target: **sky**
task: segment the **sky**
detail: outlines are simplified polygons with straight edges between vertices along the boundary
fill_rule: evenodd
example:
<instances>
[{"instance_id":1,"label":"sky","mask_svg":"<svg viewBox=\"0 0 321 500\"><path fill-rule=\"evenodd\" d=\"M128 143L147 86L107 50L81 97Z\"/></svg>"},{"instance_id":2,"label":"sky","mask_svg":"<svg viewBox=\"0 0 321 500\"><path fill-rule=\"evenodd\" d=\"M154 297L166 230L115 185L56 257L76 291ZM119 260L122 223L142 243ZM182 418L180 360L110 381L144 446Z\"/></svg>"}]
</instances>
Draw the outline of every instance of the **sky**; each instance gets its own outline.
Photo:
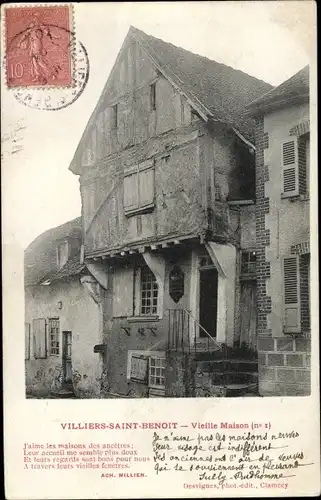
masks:
<instances>
[{"instance_id":1,"label":"sky","mask_svg":"<svg viewBox=\"0 0 321 500\"><path fill-rule=\"evenodd\" d=\"M18 103L2 81L2 136L21 124L24 128L19 131L19 144L23 147L19 153L12 155L7 141L3 146L2 179L3 243L17 243L24 248L38 235L48 229L80 215L81 207L78 177L71 173L68 168L88 120L98 100L130 25L137 27L149 34L189 50L246 72L273 85L278 85L309 63L314 46L309 35L313 34L313 2L228 2L92 3L74 4L74 24L76 36L86 48L90 62L90 74L88 83L83 93L76 102L62 110L51 112L28 108Z\"/></svg>"}]
</instances>

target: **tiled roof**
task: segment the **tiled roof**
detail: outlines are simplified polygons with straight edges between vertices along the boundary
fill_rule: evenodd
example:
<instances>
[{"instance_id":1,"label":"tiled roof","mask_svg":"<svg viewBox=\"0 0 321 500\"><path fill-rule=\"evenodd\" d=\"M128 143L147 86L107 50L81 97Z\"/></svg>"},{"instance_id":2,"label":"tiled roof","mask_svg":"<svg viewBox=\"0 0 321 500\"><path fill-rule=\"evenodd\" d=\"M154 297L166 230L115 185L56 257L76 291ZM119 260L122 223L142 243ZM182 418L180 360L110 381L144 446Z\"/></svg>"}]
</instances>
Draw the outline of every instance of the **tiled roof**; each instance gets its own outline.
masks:
<instances>
[{"instance_id":1,"label":"tiled roof","mask_svg":"<svg viewBox=\"0 0 321 500\"><path fill-rule=\"evenodd\" d=\"M166 77L172 81L181 92L188 94L190 101L200 106L208 117L230 124L247 139L254 142L254 134L255 122L245 111L245 107L254 100L271 90L273 86L241 71L193 53L145 33L131 26L122 47L132 38L137 41ZM69 168L73 173L78 173L80 155L82 150L81 146L86 140L88 134L96 120L97 115L105 104L105 96L107 91L109 79L108 79L98 102L85 128ZM120 50L109 78L117 64Z\"/></svg>"},{"instance_id":2,"label":"tiled roof","mask_svg":"<svg viewBox=\"0 0 321 500\"><path fill-rule=\"evenodd\" d=\"M309 93L309 66L306 66L294 75L267 93L252 102L248 107L249 110L255 112L268 106L301 97L308 97Z\"/></svg>"},{"instance_id":3,"label":"tiled roof","mask_svg":"<svg viewBox=\"0 0 321 500\"><path fill-rule=\"evenodd\" d=\"M171 76L177 85L192 96L210 111L214 119L230 123L249 140L253 139L254 122L250 117L245 116L244 109L248 104L272 89L272 85L233 68L180 48L149 35L131 26L130 31L134 37L145 49L161 68Z\"/></svg>"},{"instance_id":4,"label":"tiled roof","mask_svg":"<svg viewBox=\"0 0 321 500\"><path fill-rule=\"evenodd\" d=\"M47 281L51 282L63 279L79 274L85 268L84 264L80 264L79 254L73 258L68 260L66 264L59 270L55 270L47 274L43 279L43 281Z\"/></svg>"},{"instance_id":5,"label":"tiled roof","mask_svg":"<svg viewBox=\"0 0 321 500\"><path fill-rule=\"evenodd\" d=\"M28 247L25 251L24 259L25 277L25 286L40 284L46 276L57 272L57 257L56 250L59 240L69 237L80 239L81 235L81 217L79 217L61 225L46 231L37 237ZM78 263L80 259L78 255Z\"/></svg>"}]
</instances>

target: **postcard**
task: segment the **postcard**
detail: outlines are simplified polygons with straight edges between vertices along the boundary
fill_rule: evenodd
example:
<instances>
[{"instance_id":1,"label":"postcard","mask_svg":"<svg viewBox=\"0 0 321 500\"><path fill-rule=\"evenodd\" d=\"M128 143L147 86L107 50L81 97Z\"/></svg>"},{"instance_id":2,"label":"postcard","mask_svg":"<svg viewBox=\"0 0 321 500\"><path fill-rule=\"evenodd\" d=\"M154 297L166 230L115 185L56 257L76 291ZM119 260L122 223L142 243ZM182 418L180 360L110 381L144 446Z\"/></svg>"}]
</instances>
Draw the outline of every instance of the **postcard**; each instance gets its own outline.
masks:
<instances>
[{"instance_id":1,"label":"postcard","mask_svg":"<svg viewBox=\"0 0 321 500\"><path fill-rule=\"evenodd\" d=\"M312 496L320 494L320 452L317 181L316 5L309 1L267 2L6 3L1 10L3 274L5 491L7 500L71 499L275 497Z\"/></svg>"}]
</instances>

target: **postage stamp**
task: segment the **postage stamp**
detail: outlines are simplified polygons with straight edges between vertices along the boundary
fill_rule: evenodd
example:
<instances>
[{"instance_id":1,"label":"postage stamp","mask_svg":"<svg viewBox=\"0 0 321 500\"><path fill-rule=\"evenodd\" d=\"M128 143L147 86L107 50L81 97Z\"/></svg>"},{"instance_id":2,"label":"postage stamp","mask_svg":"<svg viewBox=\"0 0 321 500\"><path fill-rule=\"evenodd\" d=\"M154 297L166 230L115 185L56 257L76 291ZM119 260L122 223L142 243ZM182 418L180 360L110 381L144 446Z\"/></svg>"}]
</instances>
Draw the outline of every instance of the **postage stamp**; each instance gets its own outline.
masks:
<instances>
[{"instance_id":1,"label":"postage stamp","mask_svg":"<svg viewBox=\"0 0 321 500\"><path fill-rule=\"evenodd\" d=\"M73 85L73 48L74 36L72 30L72 5L51 5L17 6L5 8L6 76L8 88L27 87L64 87Z\"/></svg>"}]
</instances>

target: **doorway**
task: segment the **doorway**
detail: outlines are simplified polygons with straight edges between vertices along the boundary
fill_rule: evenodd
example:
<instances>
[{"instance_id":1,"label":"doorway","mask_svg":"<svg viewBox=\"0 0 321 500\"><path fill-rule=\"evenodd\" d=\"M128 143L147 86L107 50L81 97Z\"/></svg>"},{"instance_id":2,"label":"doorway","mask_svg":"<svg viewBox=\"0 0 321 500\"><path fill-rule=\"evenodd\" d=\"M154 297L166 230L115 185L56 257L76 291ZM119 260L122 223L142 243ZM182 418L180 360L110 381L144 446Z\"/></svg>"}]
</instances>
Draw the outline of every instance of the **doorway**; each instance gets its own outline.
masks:
<instances>
[{"instance_id":1,"label":"doorway","mask_svg":"<svg viewBox=\"0 0 321 500\"><path fill-rule=\"evenodd\" d=\"M62 332L63 340L63 370L64 384L69 385L72 383L72 332L70 331L64 331Z\"/></svg>"},{"instance_id":2,"label":"doorway","mask_svg":"<svg viewBox=\"0 0 321 500\"><path fill-rule=\"evenodd\" d=\"M209 266L210 267L200 269L200 297L199 320L200 324L212 337L216 337L217 321L217 300L218 278L218 273L215 267ZM199 336L203 338L208 336L200 327Z\"/></svg>"}]
</instances>

